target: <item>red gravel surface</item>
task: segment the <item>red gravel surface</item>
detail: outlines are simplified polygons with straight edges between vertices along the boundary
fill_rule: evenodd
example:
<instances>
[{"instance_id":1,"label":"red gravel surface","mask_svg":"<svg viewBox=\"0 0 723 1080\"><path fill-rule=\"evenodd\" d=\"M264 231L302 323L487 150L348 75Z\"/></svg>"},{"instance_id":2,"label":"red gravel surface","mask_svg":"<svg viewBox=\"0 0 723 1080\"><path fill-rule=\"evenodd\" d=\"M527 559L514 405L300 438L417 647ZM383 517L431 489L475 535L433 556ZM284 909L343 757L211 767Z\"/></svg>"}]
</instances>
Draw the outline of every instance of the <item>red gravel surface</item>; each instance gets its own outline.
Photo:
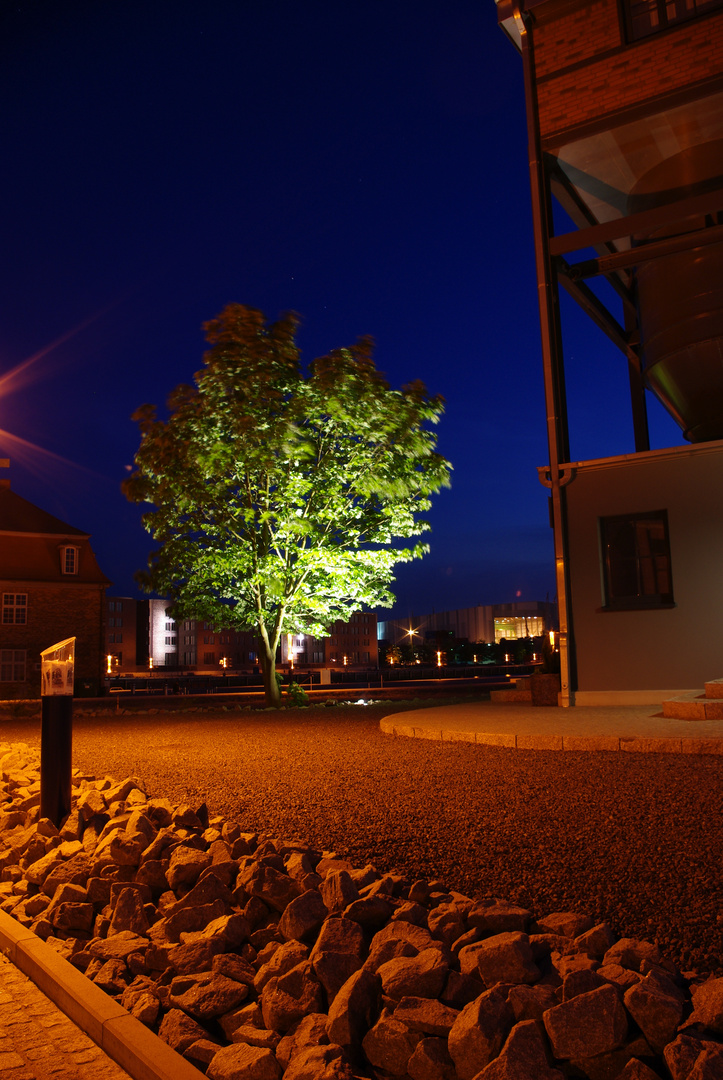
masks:
<instances>
[{"instance_id":1,"label":"red gravel surface","mask_svg":"<svg viewBox=\"0 0 723 1080\"><path fill-rule=\"evenodd\" d=\"M360 866L372 861L380 870L401 869L410 879L435 878L472 897L500 897L525 905L538 915L572 908L609 921L619 935L652 939L685 970L723 972L723 758L711 756L524 751L392 737L379 733L379 718L404 708L399 702L367 707L347 705L272 712L171 712L74 718L74 763L94 775L139 776L150 793L240 819L242 827L336 851ZM0 739L40 745L38 721L1 722Z\"/></svg>"}]
</instances>

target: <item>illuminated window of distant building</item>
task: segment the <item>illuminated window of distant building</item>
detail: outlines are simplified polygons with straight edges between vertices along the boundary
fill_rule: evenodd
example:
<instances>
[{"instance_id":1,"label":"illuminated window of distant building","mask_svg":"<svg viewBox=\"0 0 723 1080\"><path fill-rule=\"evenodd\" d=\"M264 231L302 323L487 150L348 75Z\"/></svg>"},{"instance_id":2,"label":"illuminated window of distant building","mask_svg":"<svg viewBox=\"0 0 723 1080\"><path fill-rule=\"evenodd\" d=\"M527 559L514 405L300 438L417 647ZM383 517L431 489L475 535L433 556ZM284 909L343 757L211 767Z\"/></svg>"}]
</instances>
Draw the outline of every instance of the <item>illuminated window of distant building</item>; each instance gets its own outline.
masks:
<instances>
[{"instance_id":1,"label":"illuminated window of distant building","mask_svg":"<svg viewBox=\"0 0 723 1080\"><path fill-rule=\"evenodd\" d=\"M79 553L79 548L75 546L67 545L60 546L61 564L61 572L65 575L76 575L78 571Z\"/></svg>"},{"instance_id":2,"label":"illuminated window of distant building","mask_svg":"<svg viewBox=\"0 0 723 1080\"><path fill-rule=\"evenodd\" d=\"M705 14L723 6L723 0L623 0L626 35L630 42L663 31L676 24Z\"/></svg>"},{"instance_id":3,"label":"illuminated window of distant building","mask_svg":"<svg viewBox=\"0 0 723 1080\"><path fill-rule=\"evenodd\" d=\"M6 649L0 651L0 682L21 682L25 681L26 675L26 650L20 650Z\"/></svg>"},{"instance_id":4,"label":"illuminated window of distant building","mask_svg":"<svg viewBox=\"0 0 723 1080\"><path fill-rule=\"evenodd\" d=\"M3 594L3 601L2 620L3 624L16 624L23 625L27 623L27 616L28 598L27 594Z\"/></svg>"},{"instance_id":5,"label":"illuminated window of distant building","mask_svg":"<svg viewBox=\"0 0 723 1080\"><path fill-rule=\"evenodd\" d=\"M605 607L609 609L630 609L666 606L674 603L671 572L671 562L667 514L665 510L636 514L600 518L600 531Z\"/></svg>"}]
</instances>

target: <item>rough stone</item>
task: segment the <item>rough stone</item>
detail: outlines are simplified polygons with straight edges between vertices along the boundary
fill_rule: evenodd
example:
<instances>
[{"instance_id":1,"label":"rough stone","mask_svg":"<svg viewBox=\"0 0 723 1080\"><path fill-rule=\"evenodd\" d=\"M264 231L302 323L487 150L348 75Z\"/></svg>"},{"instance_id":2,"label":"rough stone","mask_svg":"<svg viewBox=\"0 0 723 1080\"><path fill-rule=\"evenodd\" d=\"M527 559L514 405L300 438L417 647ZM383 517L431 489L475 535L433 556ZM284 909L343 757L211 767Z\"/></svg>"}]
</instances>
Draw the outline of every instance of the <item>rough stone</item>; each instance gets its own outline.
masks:
<instances>
[{"instance_id":1,"label":"rough stone","mask_svg":"<svg viewBox=\"0 0 723 1080\"><path fill-rule=\"evenodd\" d=\"M459 1015L458 1010L452 1009L433 999L424 997L406 996L401 999L394 1013L395 1018L399 1020L411 1029L425 1034L437 1036L448 1035Z\"/></svg>"},{"instance_id":2,"label":"rough stone","mask_svg":"<svg viewBox=\"0 0 723 1080\"><path fill-rule=\"evenodd\" d=\"M212 863L212 857L207 853L185 844L182 844L175 848L171 856L168 868L165 875L170 889L175 891L182 885L191 885L195 884L203 870Z\"/></svg>"},{"instance_id":3,"label":"rough stone","mask_svg":"<svg viewBox=\"0 0 723 1080\"><path fill-rule=\"evenodd\" d=\"M321 986L313 975L310 962L306 960L279 977L272 977L264 987L261 998L261 1006L265 1027L284 1033L306 1015L324 1010L323 992Z\"/></svg>"},{"instance_id":4,"label":"rough stone","mask_svg":"<svg viewBox=\"0 0 723 1080\"><path fill-rule=\"evenodd\" d=\"M304 892L290 901L285 908L279 921L279 932L285 940L307 940L317 934L327 916L328 912L321 895L317 891L312 889Z\"/></svg>"},{"instance_id":5,"label":"rough stone","mask_svg":"<svg viewBox=\"0 0 723 1080\"><path fill-rule=\"evenodd\" d=\"M679 998L665 992L655 980L648 976L626 990L624 997L624 1005L647 1039L653 1049L660 1053L668 1042L674 1041L683 1015L683 1005Z\"/></svg>"},{"instance_id":6,"label":"rough stone","mask_svg":"<svg viewBox=\"0 0 723 1080\"><path fill-rule=\"evenodd\" d=\"M280 1080L282 1072L274 1054L271 1050L251 1046L247 1044L239 1043L218 1050L210 1062L206 1074L212 1080Z\"/></svg>"},{"instance_id":7,"label":"rough stone","mask_svg":"<svg viewBox=\"0 0 723 1080\"><path fill-rule=\"evenodd\" d=\"M329 918L324 923L309 957L314 973L324 987L330 1005L340 988L355 971L362 967L367 952L363 933L358 924L352 921L338 918Z\"/></svg>"},{"instance_id":8,"label":"rough stone","mask_svg":"<svg viewBox=\"0 0 723 1080\"><path fill-rule=\"evenodd\" d=\"M355 1080L355 1076L340 1046L333 1044L306 1047L299 1051L292 1059L290 1064L284 1073L285 1080Z\"/></svg>"},{"instance_id":9,"label":"rough stone","mask_svg":"<svg viewBox=\"0 0 723 1080\"><path fill-rule=\"evenodd\" d=\"M418 1043L408 1063L407 1071L412 1080L457 1080L457 1075L453 1061L449 1053L446 1040L441 1038L425 1037Z\"/></svg>"},{"instance_id":10,"label":"rough stone","mask_svg":"<svg viewBox=\"0 0 723 1080\"><path fill-rule=\"evenodd\" d=\"M448 1042L449 1051L457 1069L459 1080L470 1080L499 1053L515 1019L513 1011L500 990L494 988L485 992L462 1009L449 1033Z\"/></svg>"},{"instance_id":11,"label":"rough stone","mask_svg":"<svg viewBox=\"0 0 723 1080\"><path fill-rule=\"evenodd\" d=\"M421 1033L412 1031L394 1016L384 1016L367 1032L362 1041L363 1053L371 1065L395 1076L400 1076L408 1073L408 1064L414 1050L422 1037Z\"/></svg>"},{"instance_id":12,"label":"rough stone","mask_svg":"<svg viewBox=\"0 0 723 1080\"><path fill-rule=\"evenodd\" d=\"M563 1073L549 1065L547 1048L540 1024L533 1020L520 1022L513 1027L499 1055L480 1072L478 1080L564 1080Z\"/></svg>"},{"instance_id":13,"label":"rough stone","mask_svg":"<svg viewBox=\"0 0 723 1080\"><path fill-rule=\"evenodd\" d=\"M398 957L383 964L376 970L381 980L384 993L389 997L398 1000L405 996L413 996L437 998L442 991L450 967L437 949L427 949L412 957Z\"/></svg>"},{"instance_id":14,"label":"rough stone","mask_svg":"<svg viewBox=\"0 0 723 1080\"><path fill-rule=\"evenodd\" d=\"M201 1039L206 1039L208 1035L205 1029L188 1015L180 1009L172 1008L163 1018L158 1031L159 1037L176 1051L181 1054L195 1042Z\"/></svg>"},{"instance_id":15,"label":"rough stone","mask_svg":"<svg viewBox=\"0 0 723 1080\"><path fill-rule=\"evenodd\" d=\"M612 1050L624 1042L628 1029L627 1016L616 991L612 986L607 985L578 996L546 1011L542 1017L556 1058L566 1059L590 1057Z\"/></svg>"},{"instance_id":16,"label":"rough stone","mask_svg":"<svg viewBox=\"0 0 723 1080\"><path fill-rule=\"evenodd\" d=\"M351 976L337 994L329 1010L326 1031L330 1042L354 1051L358 1049L366 1032L373 1023L378 1013L381 994L381 980L376 974L365 968L361 968Z\"/></svg>"},{"instance_id":17,"label":"rough stone","mask_svg":"<svg viewBox=\"0 0 723 1080\"><path fill-rule=\"evenodd\" d=\"M142 896L137 889L130 887L121 888L110 922L109 935L124 931L130 931L141 936L146 933L150 927Z\"/></svg>"},{"instance_id":18,"label":"rough stone","mask_svg":"<svg viewBox=\"0 0 723 1080\"><path fill-rule=\"evenodd\" d=\"M502 932L467 948L473 949L478 973L488 988L498 982L521 983L535 983L541 976L540 970L534 962L527 934L520 932Z\"/></svg>"},{"instance_id":19,"label":"rough stone","mask_svg":"<svg viewBox=\"0 0 723 1080\"><path fill-rule=\"evenodd\" d=\"M607 922L603 922L582 933L574 939L575 948L597 959L601 960L608 949L612 947L616 940L615 934Z\"/></svg>"},{"instance_id":20,"label":"rough stone","mask_svg":"<svg viewBox=\"0 0 723 1080\"><path fill-rule=\"evenodd\" d=\"M641 963L645 960L657 965L662 958L659 948L655 945L649 942L631 938L622 938L610 947L603 956L603 965L616 964L633 971L639 972Z\"/></svg>"},{"instance_id":21,"label":"rough stone","mask_svg":"<svg viewBox=\"0 0 723 1080\"><path fill-rule=\"evenodd\" d=\"M276 948L268 962L259 967L254 979L255 990L260 993L272 978L278 978L309 958L309 948L300 942L293 939L288 942Z\"/></svg>"},{"instance_id":22,"label":"rough stone","mask_svg":"<svg viewBox=\"0 0 723 1080\"><path fill-rule=\"evenodd\" d=\"M723 978L708 979L693 991L693 1002L694 1010L690 1020L701 1023L712 1032L723 1035Z\"/></svg>"},{"instance_id":23,"label":"rough stone","mask_svg":"<svg viewBox=\"0 0 723 1080\"><path fill-rule=\"evenodd\" d=\"M173 1006L182 1010L201 1023L214 1019L238 1006L248 995L248 988L242 984L210 971L190 975L178 976L171 981L169 1001Z\"/></svg>"},{"instance_id":24,"label":"rough stone","mask_svg":"<svg viewBox=\"0 0 723 1080\"><path fill-rule=\"evenodd\" d=\"M329 871L319 887L321 897L326 907L330 913L341 912L360 897L356 886L346 868Z\"/></svg>"},{"instance_id":25,"label":"rough stone","mask_svg":"<svg viewBox=\"0 0 723 1080\"><path fill-rule=\"evenodd\" d=\"M473 905L467 917L468 926L480 929L483 933L494 935L510 932L526 932L532 916L530 911L502 901L496 901L492 903L479 903Z\"/></svg>"}]
</instances>

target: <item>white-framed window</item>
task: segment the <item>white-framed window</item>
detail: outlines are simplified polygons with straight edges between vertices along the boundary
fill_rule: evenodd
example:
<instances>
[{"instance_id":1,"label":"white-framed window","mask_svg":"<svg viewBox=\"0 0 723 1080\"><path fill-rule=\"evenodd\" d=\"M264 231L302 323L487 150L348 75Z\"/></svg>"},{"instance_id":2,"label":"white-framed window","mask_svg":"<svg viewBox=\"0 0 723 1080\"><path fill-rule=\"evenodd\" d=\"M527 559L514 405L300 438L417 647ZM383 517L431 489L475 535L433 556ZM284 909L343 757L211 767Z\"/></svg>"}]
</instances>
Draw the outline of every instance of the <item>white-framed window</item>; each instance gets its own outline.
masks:
<instances>
[{"instance_id":1,"label":"white-framed window","mask_svg":"<svg viewBox=\"0 0 723 1080\"><path fill-rule=\"evenodd\" d=\"M79 556L79 547L71 545L62 545L60 548L61 573L65 575L76 575L78 572Z\"/></svg>"},{"instance_id":2,"label":"white-framed window","mask_svg":"<svg viewBox=\"0 0 723 1080\"><path fill-rule=\"evenodd\" d=\"M0 682L24 682L26 678L26 650L4 649L0 651Z\"/></svg>"},{"instance_id":3,"label":"white-framed window","mask_svg":"<svg viewBox=\"0 0 723 1080\"><path fill-rule=\"evenodd\" d=\"M3 593L2 616L2 620L3 624L14 624L25 625L27 622L28 594Z\"/></svg>"}]
</instances>

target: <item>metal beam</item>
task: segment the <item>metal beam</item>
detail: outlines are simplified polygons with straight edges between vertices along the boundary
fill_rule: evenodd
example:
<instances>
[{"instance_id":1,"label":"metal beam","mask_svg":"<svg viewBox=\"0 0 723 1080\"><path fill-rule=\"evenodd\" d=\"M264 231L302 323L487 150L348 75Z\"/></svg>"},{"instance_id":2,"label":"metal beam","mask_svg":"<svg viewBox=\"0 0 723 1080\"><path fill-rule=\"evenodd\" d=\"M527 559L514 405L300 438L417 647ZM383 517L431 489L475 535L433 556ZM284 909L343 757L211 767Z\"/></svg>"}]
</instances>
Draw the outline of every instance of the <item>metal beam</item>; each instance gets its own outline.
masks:
<instances>
[{"instance_id":1,"label":"metal beam","mask_svg":"<svg viewBox=\"0 0 723 1080\"><path fill-rule=\"evenodd\" d=\"M634 352L629 335L595 294L584 282L571 278L567 272L569 268L564 260L560 259L559 276L560 283L565 290L580 306L591 319L622 352L627 356Z\"/></svg>"},{"instance_id":2,"label":"metal beam","mask_svg":"<svg viewBox=\"0 0 723 1080\"><path fill-rule=\"evenodd\" d=\"M662 257L684 251L692 251L705 246L723 242L723 225L716 225L639 245L628 251L571 264L568 269L572 280L609 274L623 267L630 267Z\"/></svg>"},{"instance_id":3,"label":"metal beam","mask_svg":"<svg viewBox=\"0 0 723 1080\"><path fill-rule=\"evenodd\" d=\"M680 200L648 211L644 211L621 218L580 229L573 233L564 234L550 238L550 251L552 255L559 255L586 248L609 243L615 240L653 232L668 225L675 224L693 216L717 213L723 209L723 190L718 190Z\"/></svg>"}]
</instances>

